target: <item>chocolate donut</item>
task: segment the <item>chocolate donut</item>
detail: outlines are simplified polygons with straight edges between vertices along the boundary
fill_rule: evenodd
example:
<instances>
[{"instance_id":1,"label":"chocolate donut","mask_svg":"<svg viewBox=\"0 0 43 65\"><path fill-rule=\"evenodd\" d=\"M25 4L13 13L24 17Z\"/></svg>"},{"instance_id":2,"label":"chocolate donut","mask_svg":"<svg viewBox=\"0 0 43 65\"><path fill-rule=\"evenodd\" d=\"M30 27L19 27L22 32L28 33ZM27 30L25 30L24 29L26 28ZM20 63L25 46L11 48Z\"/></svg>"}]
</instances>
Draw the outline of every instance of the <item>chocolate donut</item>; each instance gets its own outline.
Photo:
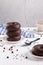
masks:
<instances>
[{"instance_id":1,"label":"chocolate donut","mask_svg":"<svg viewBox=\"0 0 43 65\"><path fill-rule=\"evenodd\" d=\"M35 45L32 50L32 53L35 55L39 56L43 56L43 44L37 44L39 45Z\"/></svg>"},{"instance_id":2,"label":"chocolate donut","mask_svg":"<svg viewBox=\"0 0 43 65\"><path fill-rule=\"evenodd\" d=\"M15 37L8 37L7 40L10 41L19 41L21 38L21 36L17 36Z\"/></svg>"},{"instance_id":3,"label":"chocolate donut","mask_svg":"<svg viewBox=\"0 0 43 65\"><path fill-rule=\"evenodd\" d=\"M21 39L21 31L20 27L21 27L20 23L16 22L9 22L8 24L7 22L6 30L7 28L7 32L6 33L8 37L7 40L10 41L17 41Z\"/></svg>"},{"instance_id":4,"label":"chocolate donut","mask_svg":"<svg viewBox=\"0 0 43 65\"><path fill-rule=\"evenodd\" d=\"M7 23L6 29L10 31L15 30L13 31L20 29L21 26L20 23L16 22L11 22Z\"/></svg>"},{"instance_id":5,"label":"chocolate donut","mask_svg":"<svg viewBox=\"0 0 43 65\"><path fill-rule=\"evenodd\" d=\"M6 34L10 37L21 35L21 29L20 29L16 31L10 31L12 32L8 31L7 32Z\"/></svg>"}]
</instances>

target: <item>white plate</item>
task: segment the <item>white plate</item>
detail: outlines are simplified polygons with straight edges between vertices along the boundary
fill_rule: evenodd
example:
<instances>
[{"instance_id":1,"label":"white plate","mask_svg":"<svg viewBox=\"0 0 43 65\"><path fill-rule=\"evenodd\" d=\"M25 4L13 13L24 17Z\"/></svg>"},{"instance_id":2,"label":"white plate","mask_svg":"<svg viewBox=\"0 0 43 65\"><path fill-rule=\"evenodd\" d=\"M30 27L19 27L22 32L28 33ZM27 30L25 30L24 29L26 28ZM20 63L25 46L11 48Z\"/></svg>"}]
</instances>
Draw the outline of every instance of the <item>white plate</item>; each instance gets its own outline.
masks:
<instances>
[{"instance_id":1,"label":"white plate","mask_svg":"<svg viewBox=\"0 0 43 65\"><path fill-rule=\"evenodd\" d=\"M33 54L31 50L30 53L34 58L39 58L39 59L43 58L43 56L38 56Z\"/></svg>"},{"instance_id":2,"label":"white plate","mask_svg":"<svg viewBox=\"0 0 43 65\"><path fill-rule=\"evenodd\" d=\"M33 54L32 53L30 49L29 51L24 55L28 57L28 59L36 61L42 61L43 60L43 56L41 57L42 56L37 56Z\"/></svg>"},{"instance_id":3,"label":"white plate","mask_svg":"<svg viewBox=\"0 0 43 65\"><path fill-rule=\"evenodd\" d=\"M19 45L25 44L24 43L26 39L22 36L21 35L21 39L18 41L7 41L7 37L5 37L7 36L3 37L4 43L7 44Z\"/></svg>"},{"instance_id":4,"label":"white plate","mask_svg":"<svg viewBox=\"0 0 43 65\"><path fill-rule=\"evenodd\" d=\"M32 48L36 45L40 43L37 43L33 44L35 43L31 44L29 48L28 49L27 53L24 55L27 56L29 60L38 61L43 61L43 56L37 56L32 53Z\"/></svg>"}]
</instances>

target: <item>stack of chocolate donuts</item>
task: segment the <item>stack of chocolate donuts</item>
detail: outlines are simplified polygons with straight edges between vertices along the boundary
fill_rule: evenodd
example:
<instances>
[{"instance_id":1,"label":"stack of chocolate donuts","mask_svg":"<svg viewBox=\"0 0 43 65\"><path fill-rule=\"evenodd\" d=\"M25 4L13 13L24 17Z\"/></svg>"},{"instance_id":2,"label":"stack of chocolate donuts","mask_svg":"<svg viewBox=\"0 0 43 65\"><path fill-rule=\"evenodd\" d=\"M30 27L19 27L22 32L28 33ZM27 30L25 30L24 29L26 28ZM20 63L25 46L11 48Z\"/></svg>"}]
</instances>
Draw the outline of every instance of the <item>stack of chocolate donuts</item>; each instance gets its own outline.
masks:
<instances>
[{"instance_id":1,"label":"stack of chocolate donuts","mask_svg":"<svg viewBox=\"0 0 43 65\"><path fill-rule=\"evenodd\" d=\"M20 23L16 22L11 22L7 23L6 30L7 28L7 34L6 32L7 36L7 40L10 41L17 41L21 39L21 31L20 27L21 27Z\"/></svg>"}]
</instances>

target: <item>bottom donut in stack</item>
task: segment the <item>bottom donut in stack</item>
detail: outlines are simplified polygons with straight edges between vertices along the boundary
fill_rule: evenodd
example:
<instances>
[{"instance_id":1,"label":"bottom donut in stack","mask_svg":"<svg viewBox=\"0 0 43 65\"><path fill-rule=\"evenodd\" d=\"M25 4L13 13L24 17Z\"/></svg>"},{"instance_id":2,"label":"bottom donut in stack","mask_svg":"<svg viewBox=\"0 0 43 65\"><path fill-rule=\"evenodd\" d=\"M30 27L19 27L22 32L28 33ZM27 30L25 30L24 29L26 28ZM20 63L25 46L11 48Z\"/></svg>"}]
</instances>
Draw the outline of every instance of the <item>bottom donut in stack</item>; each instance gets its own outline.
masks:
<instances>
[{"instance_id":1,"label":"bottom donut in stack","mask_svg":"<svg viewBox=\"0 0 43 65\"><path fill-rule=\"evenodd\" d=\"M37 44L39 45L35 45L32 49L32 53L37 56L43 56L43 44Z\"/></svg>"},{"instance_id":2,"label":"bottom donut in stack","mask_svg":"<svg viewBox=\"0 0 43 65\"><path fill-rule=\"evenodd\" d=\"M17 41L21 39L21 36L16 36L14 37L8 37L7 40L10 41Z\"/></svg>"},{"instance_id":3,"label":"bottom donut in stack","mask_svg":"<svg viewBox=\"0 0 43 65\"><path fill-rule=\"evenodd\" d=\"M10 41L17 41L21 39L21 31L20 27L21 27L20 23L16 22L11 22L7 23L7 28L6 26L7 31L6 35L7 33L7 40Z\"/></svg>"}]
</instances>

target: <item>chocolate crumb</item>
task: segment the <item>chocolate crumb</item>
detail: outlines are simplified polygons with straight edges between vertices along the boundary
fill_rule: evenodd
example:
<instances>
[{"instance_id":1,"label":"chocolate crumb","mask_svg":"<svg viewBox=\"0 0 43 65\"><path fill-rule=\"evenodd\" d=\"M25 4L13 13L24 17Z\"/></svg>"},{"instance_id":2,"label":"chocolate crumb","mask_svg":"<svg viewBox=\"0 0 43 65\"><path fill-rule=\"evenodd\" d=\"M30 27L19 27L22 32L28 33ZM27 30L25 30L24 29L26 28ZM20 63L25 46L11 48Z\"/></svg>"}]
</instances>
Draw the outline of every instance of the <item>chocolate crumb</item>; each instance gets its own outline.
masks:
<instances>
[{"instance_id":1,"label":"chocolate crumb","mask_svg":"<svg viewBox=\"0 0 43 65\"><path fill-rule=\"evenodd\" d=\"M14 53L12 50L11 53Z\"/></svg>"},{"instance_id":2,"label":"chocolate crumb","mask_svg":"<svg viewBox=\"0 0 43 65\"><path fill-rule=\"evenodd\" d=\"M2 51L5 52L5 50Z\"/></svg>"},{"instance_id":3,"label":"chocolate crumb","mask_svg":"<svg viewBox=\"0 0 43 65\"><path fill-rule=\"evenodd\" d=\"M7 56L7 60L9 57L10 56Z\"/></svg>"},{"instance_id":4,"label":"chocolate crumb","mask_svg":"<svg viewBox=\"0 0 43 65\"><path fill-rule=\"evenodd\" d=\"M5 49L5 48L6 47L2 48Z\"/></svg>"},{"instance_id":5,"label":"chocolate crumb","mask_svg":"<svg viewBox=\"0 0 43 65\"><path fill-rule=\"evenodd\" d=\"M26 56L25 58L27 59L29 57Z\"/></svg>"},{"instance_id":6,"label":"chocolate crumb","mask_svg":"<svg viewBox=\"0 0 43 65\"><path fill-rule=\"evenodd\" d=\"M9 50L14 50L11 48L9 48Z\"/></svg>"},{"instance_id":7,"label":"chocolate crumb","mask_svg":"<svg viewBox=\"0 0 43 65\"><path fill-rule=\"evenodd\" d=\"M10 49L9 48L9 50L10 50Z\"/></svg>"},{"instance_id":8,"label":"chocolate crumb","mask_svg":"<svg viewBox=\"0 0 43 65\"><path fill-rule=\"evenodd\" d=\"M15 50L18 51L18 49Z\"/></svg>"},{"instance_id":9,"label":"chocolate crumb","mask_svg":"<svg viewBox=\"0 0 43 65\"><path fill-rule=\"evenodd\" d=\"M9 47L12 48L13 48L13 46Z\"/></svg>"},{"instance_id":10,"label":"chocolate crumb","mask_svg":"<svg viewBox=\"0 0 43 65\"><path fill-rule=\"evenodd\" d=\"M2 41L1 39L0 41Z\"/></svg>"}]
</instances>

